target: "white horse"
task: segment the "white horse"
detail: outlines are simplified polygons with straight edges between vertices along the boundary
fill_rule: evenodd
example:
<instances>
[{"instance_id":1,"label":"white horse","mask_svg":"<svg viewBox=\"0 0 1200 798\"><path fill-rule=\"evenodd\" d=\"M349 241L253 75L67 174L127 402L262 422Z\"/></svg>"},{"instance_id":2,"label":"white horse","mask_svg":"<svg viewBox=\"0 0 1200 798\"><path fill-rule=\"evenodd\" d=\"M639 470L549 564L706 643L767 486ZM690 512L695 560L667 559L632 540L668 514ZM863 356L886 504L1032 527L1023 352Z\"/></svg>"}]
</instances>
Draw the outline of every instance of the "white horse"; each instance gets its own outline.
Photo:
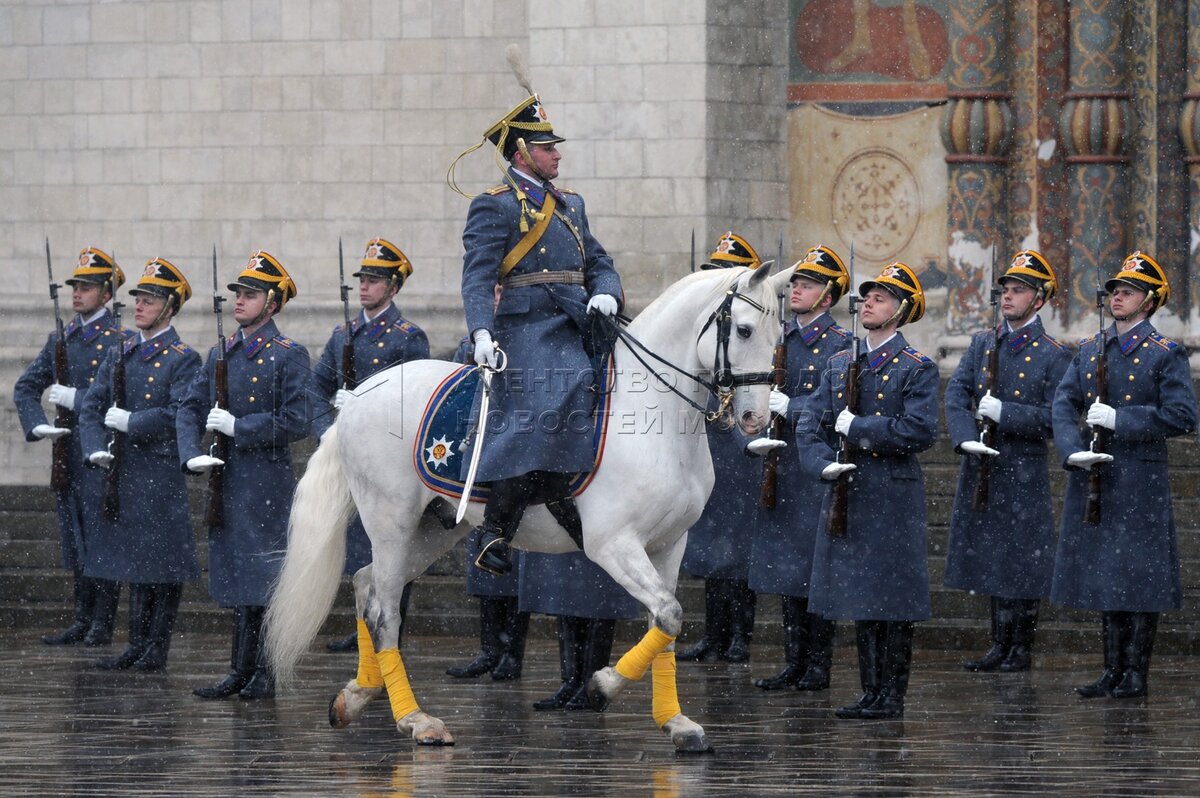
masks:
<instances>
[{"instance_id":1,"label":"white horse","mask_svg":"<svg viewBox=\"0 0 1200 798\"><path fill-rule=\"evenodd\" d=\"M765 424L768 388L762 375L750 385L718 377L768 371L780 324L777 296L785 290L791 270L769 277L767 271L738 268L693 273L674 284L628 326L628 333L673 367L646 366L624 340L617 347L618 376L612 389L608 432L601 464L577 502L582 522L585 553L650 611L650 630L614 667L598 670L589 683L589 694L598 709L652 668L654 720L680 751L709 751L703 728L682 714L676 693L674 641L681 629L682 610L674 594L688 529L699 517L715 481L700 411L714 392L682 373L727 384L719 390L744 433L755 435ZM285 685L331 608L342 571L345 529L356 508L372 543L374 561L353 576L359 632L359 669L329 704L331 726L347 727L386 689L398 730L424 745L452 745L453 737L442 721L419 709L398 650L400 591L469 531L464 523L450 531L417 522L436 494L420 481L413 467L413 439L430 394L458 366L444 361L411 361L373 375L340 410L338 421L323 438L298 485L292 507L287 554L267 612L267 648L278 680ZM516 548L552 553L576 550L574 543L543 506L530 507L512 543ZM472 504L466 519L474 524L482 518L482 504Z\"/></svg>"}]
</instances>

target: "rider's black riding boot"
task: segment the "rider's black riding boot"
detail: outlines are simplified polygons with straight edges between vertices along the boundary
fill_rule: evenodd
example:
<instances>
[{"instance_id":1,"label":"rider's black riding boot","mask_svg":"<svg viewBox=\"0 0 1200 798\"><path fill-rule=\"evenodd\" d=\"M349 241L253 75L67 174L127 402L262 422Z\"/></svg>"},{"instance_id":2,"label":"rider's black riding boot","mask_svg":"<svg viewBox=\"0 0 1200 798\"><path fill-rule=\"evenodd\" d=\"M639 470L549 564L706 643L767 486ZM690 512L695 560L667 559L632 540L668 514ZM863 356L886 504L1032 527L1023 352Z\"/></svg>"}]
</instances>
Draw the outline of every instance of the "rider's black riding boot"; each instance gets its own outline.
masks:
<instances>
[{"instance_id":1,"label":"rider's black riding boot","mask_svg":"<svg viewBox=\"0 0 1200 798\"><path fill-rule=\"evenodd\" d=\"M540 711L562 709L584 684L582 674L586 649L586 632L588 620L573 616L558 616L559 647L561 684L554 694L546 698L533 702L533 709Z\"/></svg>"},{"instance_id":2,"label":"rider's black riding boot","mask_svg":"<svg viewBox=\"0 0 1200 798\"><path fill-rule=\"evenodd\" d=\"M90 646L108 645L112 641L113 631L120 593L120 582L103 579L91 579L93 592L93 602L91 612L91 624L84 638L85 645Z\"/></svg>"},{"instance_id":3,"label":"rider's black riding boot","mask_svg":"<svg viewBox=\"0 0 1200 798\"><path fill-rule=\"evenodd\" d=\"M64 631L54 634L48 634L41 637L43 643L47 645L69 645L83 641L90 627L92 618L92 608L94 593L94 580L84 576L81 569L76 568L73 575L73 621Z\"/></svg>"},{"instance_id":4,"label":"rider's black riding boot","mask_svg":"<svg viewBox=\"0 0 1200 798\"><path fill-rule=\"evenodd\" d=\"M730 589L732 598L728 612L731 630L729 644L722 654L721 659L728 662L742 663L750 660L750 645L752 640L756 606L756 595L750 588L747 580L731 580Z\"/></svg>"},{"instance_id":5,"label":"rider's black riding boot","mask_svg":"<svg viewBox=\"0 0 1200 798\"><path fill-rule=\"evenodd\" d=\"M809 625L807 621L807 599L793 596L781 596L783 643L785 662L784 669L774 676L754 681L755 686L765 690L776 690L795 685L803 677L809 658Z\"/></svg>"},{"instance_id":6,"label":"rider's black riding boot","mask_svg":"<svg viewBox=\"0 0 1200 798\"><path fill-rule=\"evenodd\" d=\"M528 612L519 612L517 597L504 598L506 605L505 612L506 616L505 625L501 635L501 657L490 674L494 681L507 681L519 679L522 673L523 660L530 616Z\"/></svg>"},{"instance_id":7,"label":"rider's black riding boot","mask_svg":"<svg viewBox=\"0 0 1200 798\"><path fill-rule=\"evenodd\" d=\"M148 586L152 597L152 607L149 626L148 643L142 655L132 664L136 670L149 672L161 670L166 667L174 623L177 616L182 593L182 585L178 583L163 583Z\"/></svg>"},{"instance_id":8,"label":"rider's black riding boot","mask_svg":"<svg viewBox=\"0 0 1200 798\"><path fill-rule=\"evenodd\" d=\"M1009 601L1012 618L1012 626L1011 647L1006 657L996 669L1006 673L1028 671L1031 666L1033 645L1038 622L1040 603L1040 599L1014 599Z\"/></svg>"},{"instance_id":9,"label":"rider's black riding boot","mask_svg":"<svg viewBox=\"0 0 1200 798\"><path fill-rule=\"evenodd\" d=\"M535 478L532 474L489 483L490 491L484 514L483 522L475 530L479 553L475 561L476 567L493 574L504 575L512 569L509 544L515 534L527 505Z\"/></svg>"},{"instance_id":10,"label":"rider's black riding boot","mask_svg":"<svg viewBox=\"0 0 1200 798\"><path fill-rule=\"evenodd\" d=\"M997 669L1007 656L1012 646L1013 622L1013 613L1007 600L992 595L990 599L991 629L991 646L980 658L963 662L963 668L969 671L980 672L989 672Z\"/></svg>"},{"instance_id":11,"label":"rider's black riding boot","mask_svg":"<svg viewBox=\"0 0 1200 798\"><path fill-rule=\"evenodd\" d=\"M545 507L555 519L564 529L582 551L582 524L575 501L569 496L559 499L545 502Z\"/></svg>"},{"instance_id":12,"label":"rider's black riding boot","mask_svg":"<svg viewBox=\"0 0 1200 798\"><path fill-rule=\"evenodd\" d=\"M501 633L506 626L508 599L504 597L480 597L480 652L471 662L461 666L452 666L446 669L446 674L456 678L474 678L491 671L499 661L502 653Z\"/></svg>"},{"instance_id":13,"label":"rider's black riding boot","mask_svg":"<svg viewBox=\"0 0 1200 798\"><path fill-rule=\"evenodd\" d=\"M911 671L913 626L912 621L884 621L885 630L881 637L883 649L883 667L880 693L876 701L861 710L860 717L864 719L886 719L903 717L904 703Z\"/></svg>"},{"instance_id":14,"label":"rider's black riding boot","mask_svg":"<svg viewBox=\"0 0 1200 798\"><path fill-rule=\"evenodd\" d=\"M246 700L266 699L273 698L275 694L275 680L265 653L265 636L263 632L263 622L266 608L262 606L250 606L244 608L247 618L246 631L247 639L246 644L248 661L253 669L251 677L238 693L240 698Z\"/></svg>"},{"instance_id":15,"label":"rider's black riding boot","mask_svg":"<svg viewBox=\"0 0 1200 798\"><path fill-rule=\"evenodd\" d=\"M130 668L144 653L148 643L152 609L152 586L147 584L131 583L129 587L129 616L128 620L129 638L127 646L119 655L96 662L95 667L102 670L122 670Z\"/></svg>"},{"instance_id":16,"label":"rider's black riding boot","mask_svg":"<svg viewBox=\"0 0 1200 798\"><path fill-rule=\"evenodd\" d=\"M1099 678L1093 683L1076 687L1075 692L1083 698L1094 698L1110 694L1123 677L1123 644L1125 636L1124 631L1128 623L1128 612L1102 612L1102 640L1104 668Z\"/></svg>"},{"instance_id":17,"label":"rider's black riding boot","mask_svg":"<svg viewBox=\"0 0 1200 798\"><path fill-rule=\"evenodd\" d=\"M729 631L729 611L730 599L728 587L729 580L708 577L705 581L705 628L703 637L690 647L677 653L677 661L700 661L709 662L716 661L719 655L727 647Z\"/></svg>"},{"instance_id":18,"label":"rider's black riding boot","mask_svg":"<svg viewBox=\"0 0 1200 798\"><path fill-rule=\"evenodd\" d=\"M231 649L230 672L220 681L212 685L195 688L192 694L205 699L226 698L239 692L250 680L254 673L256 648L256 641L249 641L247 633L248 612L253 607L234 607L234 619Z\"/></svg>"},{"instance_id":19,"label":"rider's black riding boot","mask_svg":"<svg viewBox=\"0 0 1200 798\"><path fill-rule=\"evenodd\" d=\"M581 673L581 686L564 706L564 710L577 711L591 708L587 693L587 684L594 673L608 665L611 656L615 632L615 619L591 619L586 622L586 645L584 649L583 666Z\"/></svg>"},{"instance_id":20,"label":"rider's black riding boot","mask_svg":"<svg viewBox=\"0 0 1200 798\"><path fill-rule=\"evenodd\" d=\"M886 621L855 621L855 628L859 669L863 693L856 703L835 710L835 716L842 718L861 718L863 710L875 703L879 696L882 678L884 637L886 633Z\"/></svg>"},{"instance_id":21,"label":"rider's black riding boot","mask_svg":"<svg viewBox=\"0 0 1200 798\"><path fill-rule=\"evenodd\" d=\"M1112 698L1129 698L1145 696L1148 692L1148 674L1159 614L1154 612L1131 612L1128 624L1128 637L1125 643L1125 669L1122 679L1111 691Z\"/></svg>"},{"instance_id":22,"label":"rider's black riding boot","mask_svg":"<svg viewBox=\"0 0 1200 798\"><path fill-rule=\"evenodd\" d=\"M836 629L836 622L810 613L804 613L809 630L810 640L809 644L808 667L802 679L796 683L795 688L801 691L821 691L829 688L833 650L833 641Z\"/></svg>"}]
</instances>

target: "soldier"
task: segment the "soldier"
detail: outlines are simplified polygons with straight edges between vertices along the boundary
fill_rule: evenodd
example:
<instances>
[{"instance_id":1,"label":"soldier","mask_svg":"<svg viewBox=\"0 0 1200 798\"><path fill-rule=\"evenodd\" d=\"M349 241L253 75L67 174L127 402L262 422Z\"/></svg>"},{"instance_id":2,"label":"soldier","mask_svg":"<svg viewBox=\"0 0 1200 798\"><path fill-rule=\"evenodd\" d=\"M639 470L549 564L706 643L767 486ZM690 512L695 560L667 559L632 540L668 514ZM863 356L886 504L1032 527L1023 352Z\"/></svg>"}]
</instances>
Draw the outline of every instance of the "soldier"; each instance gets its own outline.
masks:
<instances>
[{"instance_id":1,"label":"soldier","mask_svg":"<svg viewBox=\"0 0 1200 798\"><path fill-rule=\"evenodd\" d=\"M703 636L690 647L677 653L677 660L746 662L749 658L757 598L748 585L750 540L743 532L757 511L760 464L744 453L745 440L735 429L710 424L707 428L707 438L715 475L714 488L701 516L688 532L688 540L681 566L684 571L705 579L705 624ZM755 250L744 237L730 231L721 236L709 260L699 266L702 270L740 267L759 268L762 262Z\"/></svg>"},{"instance_id":2,"label":"soldier","mask_svg":"<svg viewBox=\"0 0 1200 798\"><path fill-rule=\"evenodd\" d=\"M1065 347L1046 333L1037 312L1054 296L1058 285L1053 271L1040 252L1025 250L1017 254L998 283L1002 288L1000 307L1004 320L998 329L976 333L948 383L945 396L946 420L956 451L963 455L950 527L944 585L990 596L992 647L980 658L963 663L966 670L1014 672L1029 669L1041 597L1049 594L1055 542L1054 517L1051 505L1046 442L1051 433L1051 403L1071 356ZM982 457L990 458L987 503L978 509L973 507ZM995 432L987 445L981 441L977 418L986 418L995 423ZM988 374L991 349L998 346L998 374Z\"/></svg>"},{"instance_id":3,"label":"soldier","mask_svg":"<svg viewBox=\"0 0 1200 798\"><path fill-rule=\"evenodd\" d=\"M199 355L181 341L171 322L191 295L191 286L179 270L163 258L148 261L142 276L130 292L135 298L134 319L139 335L110 350L86 396L81 417L83 445L89 463L116 471L110 476L119 479L118 517L112 520L97 512L86 556L86 572L115 582L129 582L129 642L122 654L96 663L100 669L162 670L166 664L183 582L200 576L184 474L177 468L176 411L202 366ZM114 376L121 360L124 368L124 397L114 396ZM126 443L121 449L108 445L112 435L126 435ZM114 461L114 450L123 452Z\"/></svg>"},{"instance_id":4,"label":"soldier","mask_svg":"<svg viewBox=\"0 0 1200 798\"><path fill-rule=\"evenodd\" d=\"M188 473L203 473L220 464L224 469L224 526L209 528L209 585L211 597L221 606L235 609L230 672L218 683L193 690L200 698L224 698L238 693L244 699L272 698L275 683L263 657L261 627L269 590L279 571L295 483L289 445L308 436L311 424L308 404L309 360L306 348L281 334L273 319L297 293L296 286L283 266L267 252L255 252L229 289L236 294L233 316L241 328L227 341L229 408L215 406L215 347L192 385L177 416L180 459ZM230 437L230 462L224 463L205 453L200 444L206 428Z\"/></svg>"},{"instance_id":5,"label":"soldier","mask_svg":"<svg viewBox=\"0 0 1200 798\"><path fill-rule=\"evenodd\" d=\"M64 328L69 374L68 385L55 382L54 358L57 335L53 332L34 361L26 368L15 384L14 399L27 442L71 436L73 431L51 425L41 405L42 393L48 389L50 403L77 414L107 349L117 343L122 333L106 306L125 279L122 271L109 254L90 246L79 253L78 265L66 283L72 288L72 309L75 316ZM41 637L46 645L63 645L81 642L91 646L110 644L120 584L85 575L83 568L87 529L84 522L99 511L99 481L86 474L79 435L72 436L69 446L67 487L56 491L56 507L63 567L72 571L74 588L73 622L65 631Z\"/></svg>"},{"instance_id":6,"label":"soldier","mask_svg":"<svg viewBox=\"0 0 1200 798\"><path fill-rule=\"evenodd\" d=\"M867 331L860 354L856 413L847 408L846 380L853 353L844 351L831 358L827 372L805 406L796 428L801 465L807 473L832 483L853 473L847 488L846 534L836 537L827 533L831 502L827 498L819 519L808 610L829 619L854 619L863 692L858 702L835 711L840 718L889 718L902 716L911 665L913 623L931 616L927 560L927 531L923 474L916 456L936 441L938 373L935 363L909 346L898 328L923 317L926 302L919 280L907 265L893 262L874 280L860 285L862 327ZM826 438L831 429L843 438L849 462L838 461Z\"/></svg>"},{"instance_id":7,"label":"soldier","mask_svg":"<svg viewBox=\"0 0 1200 798\"><path fill-rule=\"evenodd\" d=\"M589 357L595 346L584 339L592 324L588 314L615 315L624 297L613 261L591 233L582 197L549 182L558 176L561 156L556 146L565 139L555 134L537 95L531 95L483 134L508 162L503 183L472 199L463 237L465 251L461 291L477 364L498 366L497 346L503 347L508 367L492 376L492 407L478 462L477 480L491 485L483 521L474 533L480 551L475 565L495 573L510 571L509 545L527 505L542 502L565 529L578 535L582 523L566 485L573 474L592 470L594 458L592 443L594 383ZM467 451L463 465L464 478L473 453ZM496 302L497 283L502 293Z\"/></svg>"},{"instance_id":8,"label":"soldier","mask_svg":"<svg viewBox=\"0 0 1200 798\"><path fill-rule=\"evenodd\" d=\"M359 278L359 299L363 310L350 324L350 336L354 345L353 371L356 381L360 383L375 373L396 364L430 357L427 336L419 327L403 318L393 300L413 271L410 261L398 247L380 237L368 242L359 270L352 275ZM327 343L314 373L314 384L317 396L327 404L314 409L313 432L319 439L333 423L335 417L332 411L344 402L343 358L347 333L344 325L339 325ZM345 574L352 575L371 562L371 544L357 515L347 528ZM347 637L327 643L327 650L338 652L357 650L357 631ZM407 585L402 598L402 614L406 608L410 591Z\"/></svg>"},{"instance_id":9,"label":"soldier","mask_svg":"<svg viewBox=\"0 0 1200 798\"><path fill-rule=\"evenodd\" d=\"M802 473L795 447L776 455L776 505L772 508L756 507L750 559L749 586L756 593L773 593L781 596L785 662L784 670L772 677L755 681L755 685L768 691L793 686L800 690L824 690L829 684L835 623L808 611L808 598L818 517L826 488ZM793 316L784 326L783 339L787 354L785 387L771 392L771 411L785 418L784 429L792 434L806 397L815 390L831 356L851 345L850 333L836 324L830 312L850 286L850 276L839 256L827 246L811 247L793 272L788 307Z\"/></svg>"},{"instance_id":10,"label":"soldier","mask_svg":"<svg viewBox=\"0 0 1200 798\"><path fill-rule=\"evenodd\" d=\"M1167 438L1193 433L1197 425L1197 408L1186 348L1158 333L1149 318L1170 299L1170 286L1160 265L1150 256L1137 250L1124 260L1116 275L1105 284L1114 323L1101 334L1083 341L1059 386L1053 404L1053 426L1056 448L1069 472L1051 594L1052 601L1073 608L1098 611L1102 614L1104 672L1095 682L1075 688L1082 697L1134 698L1148 693L1148 672L1159 612L1182 607L1181 575L1168 474ZM1107 430L1107 444L1101 452L1085 443L1078 423L1082 415L1093 431ZM1099 489L1098 520L1084 517L1091 483ZM1107 403L1100 401L1101 357L1106 366Z\"/></svg>"}]
</instances>

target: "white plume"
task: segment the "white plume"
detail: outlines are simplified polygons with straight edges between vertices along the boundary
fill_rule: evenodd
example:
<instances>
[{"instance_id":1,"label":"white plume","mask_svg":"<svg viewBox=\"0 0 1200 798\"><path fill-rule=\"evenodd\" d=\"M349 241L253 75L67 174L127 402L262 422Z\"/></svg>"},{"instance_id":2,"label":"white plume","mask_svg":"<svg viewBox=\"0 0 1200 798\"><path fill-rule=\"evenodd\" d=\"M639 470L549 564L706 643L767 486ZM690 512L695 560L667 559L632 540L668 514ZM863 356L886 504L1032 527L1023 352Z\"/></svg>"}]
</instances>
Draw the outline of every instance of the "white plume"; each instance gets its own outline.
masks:
<instances>
[{"instance_id":1,"label":"white plume","mask_svg":"<svg viewBox=\"0 0 1200 798\"><path fill-rule=\"evenodd\" d=\"M507 46L505 52L506 57L517 81L526 91L530 96L534 94L532 87L527 63L519 45L514 43Z\"/></svg>"}]
</instances>

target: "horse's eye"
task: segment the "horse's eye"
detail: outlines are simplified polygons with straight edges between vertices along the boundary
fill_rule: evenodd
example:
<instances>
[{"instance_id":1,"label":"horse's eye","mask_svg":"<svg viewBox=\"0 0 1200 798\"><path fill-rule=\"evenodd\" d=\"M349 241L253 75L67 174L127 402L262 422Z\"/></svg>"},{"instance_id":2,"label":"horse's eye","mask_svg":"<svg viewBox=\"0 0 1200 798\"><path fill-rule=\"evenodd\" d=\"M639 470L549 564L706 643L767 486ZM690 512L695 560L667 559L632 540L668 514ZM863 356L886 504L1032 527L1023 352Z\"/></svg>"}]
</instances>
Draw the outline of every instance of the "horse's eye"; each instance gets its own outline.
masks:
<instances>
[{"instance_id":1,"label":"horse's eye","mask_svg":"<svg viewBox=\"0 0 1200 798\"><path fill-rule=\"evenodd\" d=\"M753 327L749 325L738 325L737 329L737 333L740 338L745 339L750 338L753 332Z\"/></svg>"}]
</instances>

